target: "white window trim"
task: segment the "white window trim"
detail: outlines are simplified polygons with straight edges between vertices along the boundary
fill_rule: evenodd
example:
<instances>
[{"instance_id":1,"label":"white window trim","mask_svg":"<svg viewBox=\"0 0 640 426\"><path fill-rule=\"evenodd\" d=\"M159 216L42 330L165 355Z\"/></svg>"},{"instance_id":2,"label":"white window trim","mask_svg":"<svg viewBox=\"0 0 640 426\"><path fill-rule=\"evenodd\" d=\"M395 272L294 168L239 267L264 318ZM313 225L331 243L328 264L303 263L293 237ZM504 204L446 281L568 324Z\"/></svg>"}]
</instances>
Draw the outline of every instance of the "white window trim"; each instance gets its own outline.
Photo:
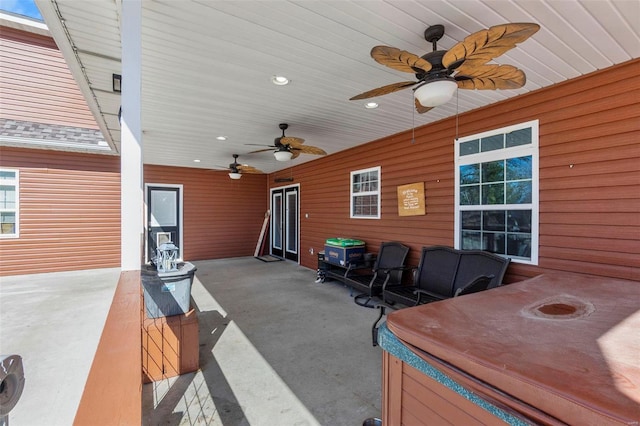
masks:
<instances>
[{"instance_id":1,"label":"white window trim","mask_svg":"<svg viewBox=\"0 0 640 426\"><path fill-rule=\"evenodd\" d=\"M379 166L369 168L352 171L350 173L350 179L349 183L350 189L350 219L381 219L381 190L382 186L381 181L381 167ZM354 196L366 196L369 195L377 195L377 216L362 216L354 215ZM377 191L370 191L360 192L354 195L353 188L353 179L354 175L367 173L372 171L376 171L378 175L378 187Z\"/></svg>"},{"instance_id":2,"label":"white window trim","mask_svg":"<svg viewBox=\"0 0 640 426\"><path fill-rule=\"evenodd\" d=\"M528 155L532 155L532 199L531 204L532 218L531 239L532 237L531 260L519 259L512 259L513 262L534 265L538 265L539 243L539 119L517 124L457 139L455 143L455 170L454 239L455 248L459 249L461 245L460 221L461 211L470 210L477 210L479 206L460 206L460 175L459 170L460 166ZM507 133L528 127L532 129L532 143L528 145L511 147L500 150L477 153L460 157L460 145L464 142L497 134ZM522 205L516 204L500 204L500 209L510 210L522 209Z\"/></svg>"},{"instance_id":3,"label":"white window trim","mask_svg":"<svg viewBox=\"0 0 640 426\"><path fill-rule=\"evenodd\" d=\"M14 182L5 182L9 185L13 185L15 188L15 210L11 209L2 209L2 211L15 212L15 233L11 234L0 234L0 239L15 239L19 238L20 234L20 225L19 227L20 219L20 200L19 177L20 171L16 169L2 168L1 171L11 172L15 173L15 178Z\"/></svg>"}]
</instances>

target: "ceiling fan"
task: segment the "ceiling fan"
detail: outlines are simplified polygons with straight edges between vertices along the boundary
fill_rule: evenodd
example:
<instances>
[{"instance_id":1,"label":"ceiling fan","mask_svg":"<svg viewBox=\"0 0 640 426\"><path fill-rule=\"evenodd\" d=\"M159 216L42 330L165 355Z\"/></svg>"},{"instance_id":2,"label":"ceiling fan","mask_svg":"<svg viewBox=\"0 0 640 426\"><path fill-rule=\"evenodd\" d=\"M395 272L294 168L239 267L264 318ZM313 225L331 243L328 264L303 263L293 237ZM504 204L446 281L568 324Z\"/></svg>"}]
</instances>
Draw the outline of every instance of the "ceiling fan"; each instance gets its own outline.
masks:
<instances>
[{"instance_id":1,"label":"ceiling fan","mask_svg":"<svg viewBox=\"0 0 640 426\"><path fill-rule=\"evenodd\" d=\"M282 136L274 139L274 145L260 145L262 146L269 146L269 148L249 152L252 153L263 152L273 150L275 147L274 156L279 161L287 161L298 157L301 153L317 155L326 155L327 153L320 148L308 145L304 145L304 139L293 137L289 137L285 136L285 131L288 127L287 123L282 123L278 125L282 132ZM247 144L250 145L258 145L260 144Z\"/></svg>"},{"instance_id":2,"label":"ceiling fan","mask_svg":"<svg viewBox=\"0 0 640 426\"><path fill-rule=\"evenodd\" d=\"M233 154L234 162L227 167L221 166L217 166L220 168L229 169L229 177L232 179L240 179L242 176L242 174L262 174L263 172L253 167L246 164L238 164L237 160L239 156L238 154Z\"/></svg>"},{"instance_id":3,"label":"ceiling fan","mask_svg":"<svg viewBox=\"0 0 640 426\"><path fill-rule=\"evenodd\" d=\"M501 89L515 89L524 86L526 77L523 71L511 65L487 64L493 59L514 48L516 44L525 41L539 30L540 26L534 23L507 23L479 31L470 35L447 51L437 49L437 42L444 34L444 25L433 25L425 30L424 36L427 41L432 43L433 51L420 57L409 52L388 46L374 46L371 51L371 57L379 63L396 70L415 74L417 81L406 81L383 86L352 97L350 100L366 99L395 92L413 86L418 85L414 90L415 105L417 112L424 113L436 106L444 104L451 99L457 88L464 89L492 90Z\"/></svg>"}]
</instances>

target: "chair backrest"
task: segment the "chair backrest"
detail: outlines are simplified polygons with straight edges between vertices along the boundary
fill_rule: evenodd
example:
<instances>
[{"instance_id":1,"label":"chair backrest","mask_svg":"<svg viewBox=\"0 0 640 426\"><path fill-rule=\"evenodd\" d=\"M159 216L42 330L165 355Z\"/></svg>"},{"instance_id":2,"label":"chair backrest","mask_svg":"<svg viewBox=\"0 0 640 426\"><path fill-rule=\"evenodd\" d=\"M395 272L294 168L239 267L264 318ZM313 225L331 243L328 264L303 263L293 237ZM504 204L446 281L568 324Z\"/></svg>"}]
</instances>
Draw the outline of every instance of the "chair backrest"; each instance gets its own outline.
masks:
<instances>
[{"instance_id":1,"label":"chair backrest","mask_svg":"<svg viewBox=\"0 0 640 426\"><path fill-rule=\"evenodd\" d=\"M446 246L432 246L430 247L423 247L420 260L419 265L414 277L414 286L446 298L453 296L454 289L453 287L460 256L458 251Z\"/></svg>"},{"instance_id":2,"label":"chair backrest","mask_svg":"<svg viewBox=\"0 0 640 426\"><path fill-rule=\"evenodd\" d=\"M410 248L398 242L382 242L373 270L379 274L386 269L403 267ZM396 285L401 283L403 271L398 269L390 271L388 284Z\"/></svg>"},{"instance_id":3,"label":"chair backrest","mask_svg":"<svg viewBox=\"0 0 640 426\"><path fill-rule=\"evenodd\" d=\"M509 263L510 259L493 254L485 251L477 250L465 250L460 252L461 255L453 290L454 294L459 288L463 287L482 275L487 276L494 276L489 283L488 288L493 288L501 285Z\"/></svg>"}]
</instances>

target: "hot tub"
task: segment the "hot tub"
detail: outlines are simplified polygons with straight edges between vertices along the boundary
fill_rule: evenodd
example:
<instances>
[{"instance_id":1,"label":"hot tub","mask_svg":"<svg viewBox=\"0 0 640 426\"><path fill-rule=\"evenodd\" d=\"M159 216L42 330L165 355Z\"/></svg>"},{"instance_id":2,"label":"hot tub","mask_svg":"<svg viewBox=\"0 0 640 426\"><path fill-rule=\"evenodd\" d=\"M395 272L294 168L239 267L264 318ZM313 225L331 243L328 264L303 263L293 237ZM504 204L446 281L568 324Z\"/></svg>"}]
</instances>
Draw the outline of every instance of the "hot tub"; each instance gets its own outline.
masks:
<instances>
[{"instance_id":1,"label":"hot tub","mask_svg":"<svg viewBox=\"0 0 640 426\"><path fill-rule=\"evenodd\" d=\"M474 294L390 313L378 341L384 350L383 375L383 423L387 426L406 424L437 424L448 421L454 424L566 424L583 425L636 424L640 421L640 282L611 279L570 273L554 273Z\"/></svg>"}]
</instances>

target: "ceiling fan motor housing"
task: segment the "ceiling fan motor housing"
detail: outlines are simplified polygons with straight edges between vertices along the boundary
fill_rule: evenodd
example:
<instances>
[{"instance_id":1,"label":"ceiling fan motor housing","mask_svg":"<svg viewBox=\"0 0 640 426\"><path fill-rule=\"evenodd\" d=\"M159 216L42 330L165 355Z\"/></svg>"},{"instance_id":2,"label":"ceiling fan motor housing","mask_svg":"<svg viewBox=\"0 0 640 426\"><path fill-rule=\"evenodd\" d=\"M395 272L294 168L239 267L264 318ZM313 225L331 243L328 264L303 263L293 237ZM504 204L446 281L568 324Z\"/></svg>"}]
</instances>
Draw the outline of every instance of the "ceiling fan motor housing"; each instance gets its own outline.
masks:
<instances>
[{"instance_id":1,"label":"ceiling fan motor housing","mask_svg":"<svg viewBox=\"0 0 640 426\"><path fill-rule=\"evenodd\" d=\"M453 69L445 68L442 63L442 58L448 52L444 50L439 50L430 52L422 56L421 58L428 61L433 67L428 72L414 67L416 78L421 81L428 81L445 78L449 76L453 73Z\"/></svg>"}]
</instances>

